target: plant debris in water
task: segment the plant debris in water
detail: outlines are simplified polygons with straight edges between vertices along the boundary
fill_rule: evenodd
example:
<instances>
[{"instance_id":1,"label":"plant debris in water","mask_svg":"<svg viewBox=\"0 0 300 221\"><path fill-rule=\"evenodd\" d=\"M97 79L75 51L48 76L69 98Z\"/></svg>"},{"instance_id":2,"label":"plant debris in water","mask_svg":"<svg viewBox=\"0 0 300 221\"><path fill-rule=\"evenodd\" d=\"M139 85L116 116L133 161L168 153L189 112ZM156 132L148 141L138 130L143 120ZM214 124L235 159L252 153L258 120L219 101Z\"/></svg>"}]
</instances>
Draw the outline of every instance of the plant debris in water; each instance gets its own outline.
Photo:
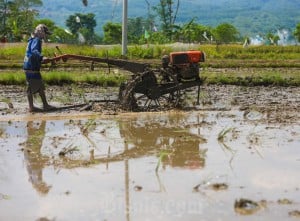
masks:
<instances>
[{"instance_id":1,"label":"plant debris in water","mask_svg":"<svg viewBox=\"0 0 300 221\"><path fill-rule=\"evenodd\" d=\"M227 190L228 189L228 185L225 183L213 183L215 184L211 184L210 186L212 189L217 191L222 190Z\"/></svg>"},{"instance_id":2,"label":"plant debris in water","mask_svg":"<svg viewBox=\"0 0 300 221\"><path fill-rule=\"evenodd\" d=\"M5 200L9 200L10 198L10 196L0 193L0 201L1 199Z\"/></svg>"},{"instance_id":3,"label":"plant debris in water","mask_svg":"<svg viewBox=\"0 0 300 221\"><path fill-rule=\"evenodd\" d=\"M140 191L144 188L142 186L136 185L135 187L134 185L134 190L136 191Z\"/></svg>"},{"instance_id":4,"label":"plant debris in water","mask_svg":"<svg viewBox=\"0 0 300 221\"><path fill-rule=\"evenodd\" d=\"M64 149L60 151L58 155L61 157L63 157L67 155L67 154L71 154L75 151L79 151L78 147L74 147L72 148L62 148Z\"/></svg>"},{"instance_id":5,"label":"plant debris in water","mask_svg":"<svg viewBox=\"0 0 300 221\"><path fill-rule=\"evenodd\" d=\"M295 210L291 211L287 214L289 214L289 216L300 218L300 211L298 210Z\"/></svg>"},{"instance_id":6,"label":"plant debris in water","mask_svg":"<svg viewBox=\"0 0 300 221\"><path fill-rule=\"evenodd\" d=\"M242 198L240 199L235 201L234 206L235 211L240 214L245 215L250 215L260 210L262 207L259 203L248 199Z\"/></svg>"},{"instance_id":7,"label":"plant debris in water","mask_svg":"<svg viewBox=\"0 0 300 221\"><path fill-rule=\"evenodd\" d=\"M207 188L217 191L223 190L227 190L228 188L228 184L224 183L202 183L204 184L199 184L194 187L193 190L196 192L200 192L200 188L203 187L203 188Z\"/></svg>"},{"instance_id":8,"label":"plant debris in water","mask_svg":"<svg viewBox=\"0 0 300 221\"><path fill-rule=\"evenodd\" d=\"M294 203L290 200L285 198L283 199L278 199L277 203L278 201L278 204L286 205Z\"/></svg>"}]
</instances>

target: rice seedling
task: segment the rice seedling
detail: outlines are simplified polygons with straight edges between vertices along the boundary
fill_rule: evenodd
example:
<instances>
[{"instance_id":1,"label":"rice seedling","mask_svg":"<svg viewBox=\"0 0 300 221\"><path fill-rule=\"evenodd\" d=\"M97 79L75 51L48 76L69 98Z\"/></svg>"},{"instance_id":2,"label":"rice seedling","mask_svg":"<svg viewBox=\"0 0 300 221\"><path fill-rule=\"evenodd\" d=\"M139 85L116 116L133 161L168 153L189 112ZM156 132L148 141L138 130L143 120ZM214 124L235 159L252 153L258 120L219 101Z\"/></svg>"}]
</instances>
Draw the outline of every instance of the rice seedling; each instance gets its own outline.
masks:
<instances>
[{"instance_id":1,"label":"rice seedling","mask_svg":"<svg viewBox=\"0 0 300 221\"><path fill-rule=\"evenodd\" d=\"M219 132L218 136L217 140L218 138L218 141L223 142L226 135L234 129L231 127L229 128L225 128L221 131Z\"/></svg>"},{"instance_id":2,"label":"rice seedling","mask_svg":"<svg viewBox=\"0 0 300 221\"><path fill-rule=\"evenodd\" d=\"M167 156L171 153L170 152L165 150L161 150L159 154L159 156L157 164L155 169L156 173L158 172L161 162L167 157L169 157Z\"/></svg>"},{"instance_id":3,"label":"rice seedling","mask_svg":"<svg viewBox=\"0 0 300 221\"><path fill-rule=\"evenodd\" d=\"M74 77L71 76L71 73L63 72L59 72L56 71L52 72L48 72L47 74L43 74L43 78L46 83L50 85L57 85L70 84L75 83L75 81Z\"/></svg>"},{"instance_id":4,"label":"rice seedling","mask_svg":"<svg viewBox=\"0 0 300 221\"><path fill-rule=\"evenodd\" d=\"M299 71L300 65L299 61L300 57L300 46L251 46L244 48L240 45L210 45L193 45L193 47L184 45L168 44L170 45L151 45L148 47L144 45L128 45L128 57L131 59L153 59L145 63L157 64L162 55L178 50L187 50L192 49L205 51L207 61L201 64L202 68L201 77L207 78L205 82L208 84L226 84L249 85L276 85L285 86L289 85L300 86L300 78ZM97 73L85 70L88 69L87 63L76 63L68 62L59 64L64 70L57 70L47 71L46 68L50 65L45 65L42 71L45 82L52 85L54 84L58 85L78 83L86 83L104 86L118 86L127 79L125 75L112 73L108 74L103 72ZM25 47L25 42L18 44L7 44L1 48L0 55L0 69L10 69L0 73L0 84L25 84L25 77L22 71L22 65ZM121 58L121 48L119 45L111 46L66 45L62 44L59 47L62 53L83 55L96 57ZM44 45L43 52L46 57L53 57L53 54L57 53L56 44L48 43ZM215 72L216 68L226 69L227 73L221 73ZM255 73L247 71L248 68L254 69ZM246 69L241 71L237 74L236 72L242 69ZM8 71L13 69L18 71Z\"/></svg>"},{"instance_id":5,"label":"rice seedling","mask_svg":"<svg viewBox=\"0 0 300 221\"><path fill-rule=\"evenodd\" d=\"M13 73L14 72L9 72L7 73L1 73L0 76L0 84L7 85L20 85L25 84L26 80L25 79L25 74L21 72Z\"/></svg>"}]
</instances>

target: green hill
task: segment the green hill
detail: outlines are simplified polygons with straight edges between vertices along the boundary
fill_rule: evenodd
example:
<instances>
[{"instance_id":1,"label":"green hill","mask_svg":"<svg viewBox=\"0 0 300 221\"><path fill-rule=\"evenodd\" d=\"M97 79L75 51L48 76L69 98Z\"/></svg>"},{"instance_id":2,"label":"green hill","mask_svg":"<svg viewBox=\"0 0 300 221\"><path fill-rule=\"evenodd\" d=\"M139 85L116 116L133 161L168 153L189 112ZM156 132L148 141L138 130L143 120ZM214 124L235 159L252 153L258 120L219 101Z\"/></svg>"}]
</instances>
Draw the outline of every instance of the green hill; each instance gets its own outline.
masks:
<instances>
[{"instance_id":1,"label":"green hill","mask_svg":"<svg viewBox=\"0 0 300 221\"><path fill-rule=\"evenodd\" d=\"M212 1L192 0L181 0L177 18L177 24L186 23L196 16L198 23L208 26L214 27L222 23L227 22L232 24L239 30L242 35L253 36L259 34L264 34L270 32L274 32L278 29L284 28L293 31L300 20L300 0L254 0L250 1L246 0L216 0ZM122 14L122 0L108 0L104 1L96 0L89 0L88 6L84 7L81 0L52 0L50 1L43 1L43 7L39 8L41 18L50 18L59 26L65 27L65 21L69 15L76 13L93 13L96 15L97 25L96 33L101 33L103 24L109 21L117 22L121 22ZM128 0L128 16L132 18L141 16L146 18L149 8L147 3L148 1L151 9L158 4L160 0L149 0L145 1L139 0Z\"/></svg>"}]
</instances>

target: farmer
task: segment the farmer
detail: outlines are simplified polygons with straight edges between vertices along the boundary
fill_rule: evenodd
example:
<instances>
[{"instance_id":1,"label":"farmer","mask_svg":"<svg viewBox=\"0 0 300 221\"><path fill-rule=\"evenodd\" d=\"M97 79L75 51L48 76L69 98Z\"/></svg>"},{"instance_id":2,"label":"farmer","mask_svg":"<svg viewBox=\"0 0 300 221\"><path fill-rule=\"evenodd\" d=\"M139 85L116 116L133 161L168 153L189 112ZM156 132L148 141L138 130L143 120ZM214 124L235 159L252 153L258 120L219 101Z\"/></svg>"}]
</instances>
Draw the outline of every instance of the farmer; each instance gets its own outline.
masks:
<instances>
[{"instance_id":1,"label":"farmer","mask_svg":"<svg viewBox=\"0 0 300 221\"><path fill-rule=\"evenodd\" d=\"M23 68L25 72L26 76L27 86L27 94L29 105L29 111L32 112L42 111L42 110L34 106L33 101L33 94L39 93L43 104L43 110L48 111L56 108L48 104L45 94L45 89L44 85L40 71L41 64L49 62L49 59L43 57L42 52L42 40L46 40L47 36L51 34L51 33L45 24L39 24L35 29L30 38L27 45Z\"/></svg>"}]
</instances>

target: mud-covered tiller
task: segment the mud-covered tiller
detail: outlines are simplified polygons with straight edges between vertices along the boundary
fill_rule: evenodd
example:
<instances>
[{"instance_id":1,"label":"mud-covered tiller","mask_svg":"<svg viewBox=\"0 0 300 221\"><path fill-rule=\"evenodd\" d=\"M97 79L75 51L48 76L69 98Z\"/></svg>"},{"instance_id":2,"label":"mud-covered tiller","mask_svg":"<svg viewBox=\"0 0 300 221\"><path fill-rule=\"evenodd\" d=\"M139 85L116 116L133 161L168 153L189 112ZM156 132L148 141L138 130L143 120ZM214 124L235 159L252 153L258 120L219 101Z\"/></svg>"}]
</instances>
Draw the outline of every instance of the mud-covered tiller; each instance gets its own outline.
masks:
<instances>
[{"instance_id":1,"label":"mud-covered tiller","mask_svg":"<svg viewBox=\"0 0 300 221\"><path fill-rule=\"evenodd\" d=\"M55 64L59 61L63 61L65 62L70 59L92 62L92 67L94 63L105 63L128 71L132 73L131 78L126 82L121 84L119 91L119 101L122 107L127 110L148 110L177 107L181 94L183 90L194 87L198 87L197 95L197 103L199 103L200 86L203 82L200 76L200 67L199 63L205 61L205 55L202 51L190 50L191 51L177 52L173 52L168 55L163 56L162 63L160 68L151 68L149 64L126 60L124 59L116 59L104 58L67 54L56 56L47 61Z\"/></svg>"}]
</instances>

